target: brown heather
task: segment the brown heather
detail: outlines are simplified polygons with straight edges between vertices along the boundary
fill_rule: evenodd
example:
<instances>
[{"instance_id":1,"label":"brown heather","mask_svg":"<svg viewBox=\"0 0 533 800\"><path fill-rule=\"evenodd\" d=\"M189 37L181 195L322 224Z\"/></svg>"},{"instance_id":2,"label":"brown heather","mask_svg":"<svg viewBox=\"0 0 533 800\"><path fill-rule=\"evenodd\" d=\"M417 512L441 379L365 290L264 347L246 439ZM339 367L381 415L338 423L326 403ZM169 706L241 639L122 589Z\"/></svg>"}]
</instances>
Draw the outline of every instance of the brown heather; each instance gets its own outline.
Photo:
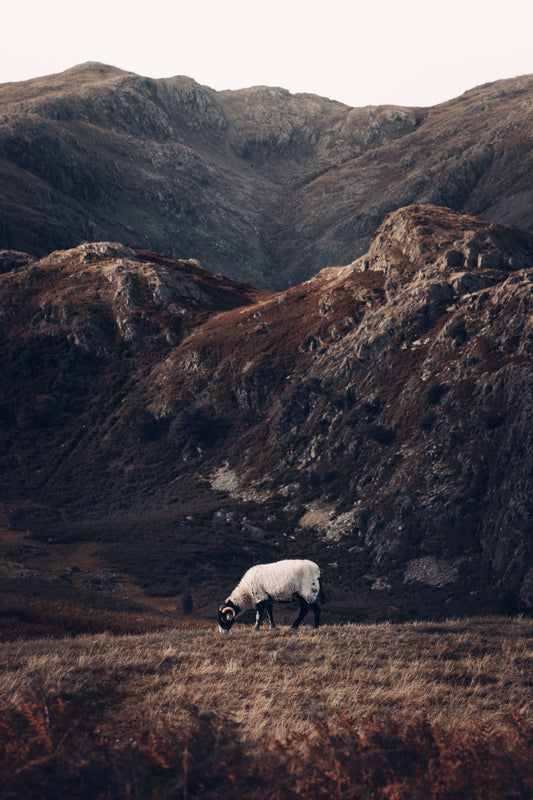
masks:
<instances>
[{"instance_id":1,"label":"brown heather","mask_svg":"<svg viewBox=\"0 0 533 800\"><path fill-rule=\"evenodd\" d=\"M372 798L529 798L533 797L532 621L523 619L482 618L432 623L325 626L316 631L305 625L297 633L285 628L253 634L249 626L239 626L224 638L211 626L119 637L106 634L61 640L37 640L4 644L1 651L0 800L32 797L53 798L265 798L305 797Z\"/></svg>"}]
</instances>

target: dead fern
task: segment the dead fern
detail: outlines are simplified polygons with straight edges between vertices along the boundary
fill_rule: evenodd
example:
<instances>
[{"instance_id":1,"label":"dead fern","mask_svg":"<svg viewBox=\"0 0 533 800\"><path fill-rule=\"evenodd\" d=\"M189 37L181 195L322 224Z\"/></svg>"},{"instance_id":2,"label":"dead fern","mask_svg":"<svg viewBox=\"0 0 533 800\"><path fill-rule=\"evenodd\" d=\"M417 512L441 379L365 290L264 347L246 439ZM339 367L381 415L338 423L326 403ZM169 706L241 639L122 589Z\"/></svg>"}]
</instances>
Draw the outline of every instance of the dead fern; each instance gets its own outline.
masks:
<instances>
[{"instance_id":1,"label":"dead fern","mask_svg":"<svg viewBox=\"0 0 533 800\"><path fill-rule=\"evenodd\" d=\"M0 717L0 775L7 779L1 784L0 799L16 800L35 795L50 800L68 795L73 800L131 800L183 798L259 800L266 796L275 800L333 798L337 800L510 800L524 800L533 797L533 727L513 712L511 728L500 729L488 720L464 729L447 728L429 722L425 716L402 723L394 718L382 723L373 719L351 720L340 713L337 727L320 726L304 734L293 734L282 742L273 740L247 753L234 738L221 735L222 720L200 714L192 705L188 723L178 726L145 726L141 732L131 728L117 737L117 731L100 727L97 714L80 725L75 707L58 698L46 702L31 693L14 704L2 706Z\"/></svg>"}]
</instances>

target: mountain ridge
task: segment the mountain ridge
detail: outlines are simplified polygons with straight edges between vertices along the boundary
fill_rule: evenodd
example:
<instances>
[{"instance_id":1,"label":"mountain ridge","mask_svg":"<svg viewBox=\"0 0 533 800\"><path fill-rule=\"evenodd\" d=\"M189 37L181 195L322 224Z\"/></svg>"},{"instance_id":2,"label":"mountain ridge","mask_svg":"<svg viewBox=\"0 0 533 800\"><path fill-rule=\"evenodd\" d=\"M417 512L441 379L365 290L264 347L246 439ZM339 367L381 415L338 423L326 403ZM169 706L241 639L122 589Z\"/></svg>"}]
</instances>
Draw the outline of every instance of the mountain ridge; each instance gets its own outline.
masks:
<instances>
[{"instance_id":1,"label":"mountain ridge","mask_svg":"<svg viewBox=\"0 0 533 800\"><path fill-rule=\"evenodd\" d=\"M0 169L4 193L0 203L0 247L40 254L90 241L108 240L200 261L208 269L267 288L282 289L308 279L322 267L344 264L365 253L372 235L389 212L414 202L435 204L531 230L531 151L530 144L532 75L479 86L453 100L428 108L377 106L355 108L311 94L293 94L271 86L218 92L183 76L155 80L91 62L53 76L0 86Z\"/></svg>"}]
</instances>

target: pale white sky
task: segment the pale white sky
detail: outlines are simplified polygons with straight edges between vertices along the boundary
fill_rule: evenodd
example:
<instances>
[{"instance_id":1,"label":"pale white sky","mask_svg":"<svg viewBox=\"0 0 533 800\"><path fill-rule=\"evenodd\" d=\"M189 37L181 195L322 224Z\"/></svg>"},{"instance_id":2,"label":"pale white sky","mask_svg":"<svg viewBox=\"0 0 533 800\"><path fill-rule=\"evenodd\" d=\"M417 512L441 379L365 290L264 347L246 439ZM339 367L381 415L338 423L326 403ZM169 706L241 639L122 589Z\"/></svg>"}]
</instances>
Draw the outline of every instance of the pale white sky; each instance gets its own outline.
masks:
<instances>
[{"instance_id":1,"label":"pale white sky","mask_svg":"<svg viewBox=\"0 0 533 800\"><path fill-rule=\"evenodd\" d=\"M99 61L151 77L186 75L215 89L235 89L261 84L284 87L292 92L311 92L355 106L371 104L431 105L448 100L481 83L533 72L533 2L529 0L297 0L144 0L90 0L86 4L64 0L4 0L0 26L0 84L58 72L85 61Z\"/></svg>"}]
</instances>

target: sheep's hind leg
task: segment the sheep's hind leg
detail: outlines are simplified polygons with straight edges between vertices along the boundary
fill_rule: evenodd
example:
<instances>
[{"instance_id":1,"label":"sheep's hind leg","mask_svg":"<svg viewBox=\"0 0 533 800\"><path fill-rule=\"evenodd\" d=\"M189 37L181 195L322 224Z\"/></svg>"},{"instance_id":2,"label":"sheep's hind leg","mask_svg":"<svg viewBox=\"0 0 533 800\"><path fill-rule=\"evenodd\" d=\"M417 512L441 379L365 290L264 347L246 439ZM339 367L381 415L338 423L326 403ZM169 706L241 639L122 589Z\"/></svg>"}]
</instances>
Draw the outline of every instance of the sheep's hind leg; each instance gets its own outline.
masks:
<instances>
[{"instance_id":1,"label":"sheep's hind leg","mask_svg":"<svg viewBox=\"0 0 533 800\"><path fill-rule=\"evenodd\" d=\"M315 628L319 628L321 609L317 602L311 604L311 608L313 612L314 616L314 620L313 627Z\"/></svg>"},{"instance_id":2,"label":"sheep's hind leg","mask_svg":"<svg viewBox=\"0 0 533 800\"><path fill-rule=\"evenodd\" d=\"M297 597L300 605L300 612L297 618L292 625L292 629L297 629L300 624L306 615L309 609L309 605L299 594Z\"/></svg>"}]
</instances>

